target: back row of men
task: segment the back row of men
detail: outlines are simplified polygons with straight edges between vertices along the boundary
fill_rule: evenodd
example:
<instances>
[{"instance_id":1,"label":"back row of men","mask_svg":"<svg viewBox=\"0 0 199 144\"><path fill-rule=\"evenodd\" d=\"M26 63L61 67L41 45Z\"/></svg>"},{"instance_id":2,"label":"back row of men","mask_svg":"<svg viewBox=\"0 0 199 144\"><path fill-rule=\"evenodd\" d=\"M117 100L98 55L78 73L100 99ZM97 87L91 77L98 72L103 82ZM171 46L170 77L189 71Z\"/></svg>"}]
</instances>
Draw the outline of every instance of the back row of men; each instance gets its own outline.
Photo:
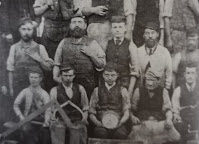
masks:
<instances>
[{"instance_id":1,"label":"back row of men","mask_svg":"<svg viewBox=\"0 0 199 144\"><path fill-rule=\"evenodd\" d=\"M69 29L70 37L65 38L61 41L56 49L54 60L49 57L44 46L37 43L33 40L33 35L35 28L35 24L31 19L26 17L21 19L18 26L21 37L20 41L13 45L12 44L7 62L7 69L9 72L9 90L11 96L17 96L14 104L14 108L17 115L22 120L30 113L41 106L39 104L44 104L49 100L49 96L40 86L41 79L43 70L44 76L44 86L50 81L49 72L46 76L46 71L50 71L53 67L53 80L59 84L50 90L51 99L56 98L60 104L64 107L65 103L69 101L84 112L82 117L77 112L67 105L64 109L71 121L68 126L70 129L70 138L71 144L86 142L85 138L86 130L85 123L87 123L88 111L91 119L95 126L94 133L95 137L106 138L118 138L123 139L128 136L127 121L130 117L133 124L137 124L141 121L150 121L155 122L165 120L165 122L159 124L157 128L151 128L155 131L167 131L169 133L173 132L174 136L169 134L167 140L179 140L179 134L175 129L172 121L177 124L180 122L179 126L181 130L179 130L182 140L188 124L195 128L196 115L198 96L197 92L198 86L196 78L198 74L197 70L199 62L198 55L198 33L196 29L192 28L187 32L186 49L175 56L172 69L172 60L169 51L158 43L160 32L159 26L153 22L149 22L145 25L143 37L144 39L144 45L137 49L133 42L124 37L127 32L126 24L129 21L122 16L111 16L111 31L113 38L109 40L105 52L101 47L96 40L91 40L86 34L87 24L83 15L73 15L70 20ZM118 117L119 121L117 125L114 129L109 129L104 126L101 121L106 110L113 111ZM173 109L171 104L168 92L172 83L172 76L174 76L173 88L180 86L175 89L172 99ZM137 129L132 128L129 137L139 140L140 136L135 136L141 132L135 132ZM25 109L23 114L18 107L24 99L25 101ZM46 111L45 126L49 124L49 111ZM182 116L180 110L189 107ZM55 116L59 119L55 122L63 123L60 116ZM57 33L46 33L56 38ZM33 137L29 135L28 140L33 141ZM88 98L90 101L90 106L88 103ZM185 79L182 77L185 73ZM145 135L146 142L148 141ZM178 131L178 124L176 128Z\"/></svg>"}]
</instances>

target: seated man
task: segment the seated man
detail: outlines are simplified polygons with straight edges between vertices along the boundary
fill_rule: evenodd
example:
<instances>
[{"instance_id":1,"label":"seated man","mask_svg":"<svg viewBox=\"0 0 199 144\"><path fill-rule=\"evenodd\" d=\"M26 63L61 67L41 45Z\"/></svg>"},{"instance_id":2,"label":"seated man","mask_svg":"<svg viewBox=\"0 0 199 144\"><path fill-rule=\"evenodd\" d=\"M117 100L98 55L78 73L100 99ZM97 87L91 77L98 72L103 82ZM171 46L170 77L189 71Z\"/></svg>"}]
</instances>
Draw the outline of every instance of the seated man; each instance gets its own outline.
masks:
<instances>
[{"instance_id":1,"label":"seated man","mask_svg":"<svg viewBox=\"0 0 199 144\"><path fill-rule=\"evenodd\" d=\"M128 120L129 116L130 100L129 95L127 89L117 84L116 81L119 75L116 66L116 64L112 63L108 63L105 67L103 73L103 78L105 82L101 85L99 87L95 88L90 101L90 118L91 120L94 124L94 137L98 138L111 139L124 139L128 136L128 132L126 128L126 121ZM111 119L107 121L105 119L109 117L114 117L114 116L118 117L112 121ZM105 120L104 123L103 124L103 120ZM114 122L116 121L117 123Z\"/></svg>"},{"instance_id":2,"label":"seated man","mask_svg":"<svg viewBox=\"0 0 199 144\"><path fill-rule=\"evenodd\" d=\"M128 138L130 138L138 140L145 140L149 143L161 143L174 140L179 139L179 134L174 128L172 121L171 103L169 97L168 93L166 89L159 86L160 78L160 74L158 73L153 72L151 68L149 68L146 73L145 76L145 86L136 89L133 96L132 101L132 108L131 119L134 124L139 124L141 125L133 126L132 131Z\"/></svg>"},{"instance_id":3,"label":"seated man","mask_svg":"<svg viewBox=\"0 0 199 144\"><path fill-rule=\"evenodd\" d=\"M73 81L75 77L75 71L73 67L68 64L66 64L61 66L60 71L60 72L62 83L52 89L50 93L51 99L57 99L63 109L68 117L69 121L69 124L64 124L64 122L60 115L56 113L56 109L54 112L54 117L57 118L57 122L56 120L52 125L52 129L54 128L54 129L58 126L67 126L66 129L66 136L69 135L69 139L67 136L64 143L69 144L86 144L87 138L87 128L86 128L88 113L89 108L87 94L83 86L79 84L74 83ZM54 139L52 139L52 143L55 144ZM55 135L52 130L52 137L54 135Z\"/></svg>"},{"instance_id":4,"label":"seated man","mask_svg":"<svg viewBox=\"0 0 199 144\"><path fill-rule=\"evenodd\" d=\"M173 121L175 125L174 125L181 135L183 139L188 132L188 125L190 125L191 130L199 130L199 124L198 126L199 117L198 113L199 95L199 85L197 81L197 64L187 64L185 67L185 74L184 72L185 81L181 85L176 88L173 94L172 98L172 102L174 114L174 121Z\"/></svg>"},{"instance_id":5,"label":"seated man","mask_svg":"<svg viewBox=\"0 0 199 144\"><path fill-rule=\"evenodd\" d=\"M28 115L39 109L43 106L49 102L49 96L47 92L43 89L41 88L40 83L42 80L42 71L39 69L35 68L31 68L29 74L29 78L30 86L27 88L23 89L17 97L14 103L14 110L16 114L19 118L20 120L24 120ZM50 108L45 111L45 113L40 115L22 127L23 138L23 143L28 144L50 144L51 142L49 130L46 128L49 126L50 118ZM22 112L20 108L22 107L22 106L24 102L24 109Z\"/></svg>"}]
</instances>

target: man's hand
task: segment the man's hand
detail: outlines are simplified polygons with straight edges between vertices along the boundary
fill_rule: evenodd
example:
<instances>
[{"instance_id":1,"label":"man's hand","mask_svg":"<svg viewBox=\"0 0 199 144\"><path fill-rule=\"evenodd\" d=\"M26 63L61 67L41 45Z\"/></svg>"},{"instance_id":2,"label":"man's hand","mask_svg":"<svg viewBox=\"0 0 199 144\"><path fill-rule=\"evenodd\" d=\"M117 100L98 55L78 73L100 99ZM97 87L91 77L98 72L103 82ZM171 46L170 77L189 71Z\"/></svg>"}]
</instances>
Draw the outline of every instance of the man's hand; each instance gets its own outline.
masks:
<instances>
[{"instance_id":1,"label":"man's hand","mask_svg":"<svg viewBox=\"0 0 199 144\"><path fill-rule=\"evenodd\" d=\"M21 122L23 120L26 118L22 115L19 116Z\"/></svg>"},{"instance_id":2,"label":"man's hand","mask_svg":"<svg viewBox=\"0 0 199 144\"><path fill-rule=\"evenodd\" d=\"M180 116L178 115L180 114L174 114L173 116L173 120L174 124L181 122L182 122L182 120Z\"/></svg>"},{"instance_id":3,"label":"man's hand","mask_svg":"<svg viewBox=\"0 0 199 144\"><path fill-rule=\"evenodd\" d=\"M5 95L8 93L7 87L6 86L2 86L1 89L2 94Z\"/></svg>"},{"instance_id":4,"label":"man's hand","mask_svg":"<svg viewBox=\"0 0 199 144\"><path fill-rule=\"evenodd\" d=\"M90 57L93 57L95 53L95 50L90 48L89 46L84 46L81 48L81 52Z\"/></svg>"},{"instance_id":5,"label":"man's hand","mask_svg":"<svg viewBox=\"0 0 199 144\"><path fill-rule=\"evenodd\" d=\"M98 6L94 8L94 13L97 15L103 16L106 15L106 14L108 10L109 9L105 6Z\"/></svg>"},{"instance_id":6,"label":"man's hand","mask_svg":"<svg viewBox=\"0 0 199 144\"><path fill-rule=\"evenodd\" d=\"M83 123L87 125L88 125L88 120L87 122L88 114L89 113L85 113L83 114L82 123Z\"/></svg>"},{"instance_id":7,"label":"man's hand","mask_svg":"<svg viewBox=\"0 0 199 144\"><path fill-rule=\"evenodd\" d=\"M171 129L173 126L172 120L168 119L165 121L165 129Z\"/></svg>"},{"instance_id":8,"label":"man's hand","mask_svg":"<svg viewBox=\"0 0 199 144\"><path fill-rule=\"evenodd\" d=\"M43 125L43 127L49 127L50 124L47 120Z\"/></svg>"},{"instance_id":9,"label":"man's hand","mask_svg":"<svg viewBox=\"0 0 199 144\"><path fill-rule=\"evenodd\" d=\"M139 118L138 118L133 115L131 115L131 120L133 124L139 124L140 122Z\"/></svg>"}]
</instances>

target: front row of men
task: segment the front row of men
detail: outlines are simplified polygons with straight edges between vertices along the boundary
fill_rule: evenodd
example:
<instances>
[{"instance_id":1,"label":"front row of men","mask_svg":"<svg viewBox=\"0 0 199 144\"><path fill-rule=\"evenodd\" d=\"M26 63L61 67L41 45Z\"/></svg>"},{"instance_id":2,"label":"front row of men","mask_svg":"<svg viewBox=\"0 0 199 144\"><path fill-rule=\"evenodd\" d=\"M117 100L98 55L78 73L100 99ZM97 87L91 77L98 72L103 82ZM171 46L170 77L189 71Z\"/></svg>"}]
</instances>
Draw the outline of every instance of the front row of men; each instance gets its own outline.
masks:
<instances>
[{"instance_id":1,"label":"front row of men","mask_svg":"<svg viewBox=\"0 0 199 144\"><path fill-rule=\"evenodd\" d=\"M151 143L161 143L169 141L176 141L180 139L180 132L182 140L188 131L188 125L191 125L191 129L198 129L197 123L198 119L197 111L198 109L198 88L196 66L191 64L186 66L185 71L185 76L186 82L176 88L173 95L172 102L174 110L172 114L172 108L169 96L167 90L159 86L159 74L153 71L149 68L146 73L144 80L145 84L144 86L136 89L131 100L130 98L127 89L118 84L116 81L119 75L117 67L114 63L107 63L103 71L103 76L104 82L94 90L90 101L90 106L84 87L73 82L75 75L75 69L69 65L65 65L62 67L60 72L62 83L51 90L50 95L50 99L57 99L63 108L70 120L69 121L73 124L69 127L66 127L66 133L70 136L65 140L69 140L71 144L85 144L87 140L87 130L86 125L88 124L87 119L89 117L94 126L94 137L98 138L119 139L128 139L151 141ZM14 109L18 117L22 120L31 113L40 108L50 101L49 96L41 87L40 83L42 79L42 75L39 69L34 68L29 73L30 86L22 91L15 100L14 105ZM57 110L52 108L46 110L45 114L35 119L30 123L24 126L25 128L24 136L26 144L39 142L49 144L50 140L49 132L40 125L38 125L38 122L42 122L44 127L51 125L51 129L59 125L66 126L60 116L56 111ZM108 118L112 114L117 117L118 122L112 127L107 126L106 121L103 121L104 117L109 112ZM21 113L20 106L24 100L25 104L25 111ZM148 135L153 132L153 136ZM132 126L132 130L128 128ZM130 117L131 121L128 121Z\"/></svg>"}]
</instances>

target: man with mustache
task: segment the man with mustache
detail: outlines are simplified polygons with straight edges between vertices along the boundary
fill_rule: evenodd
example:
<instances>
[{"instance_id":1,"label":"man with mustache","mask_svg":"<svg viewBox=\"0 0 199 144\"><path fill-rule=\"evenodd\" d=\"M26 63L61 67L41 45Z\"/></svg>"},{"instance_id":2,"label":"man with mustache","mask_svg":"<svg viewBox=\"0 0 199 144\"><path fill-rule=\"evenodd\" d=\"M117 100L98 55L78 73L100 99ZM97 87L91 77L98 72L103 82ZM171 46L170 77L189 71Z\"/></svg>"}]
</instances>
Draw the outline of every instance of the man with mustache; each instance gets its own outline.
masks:
<instances>
[{"instance_id":1,"label":"man with mustache","mask_svg":"<svg viewBox=\"0 0 199 144\"><path fill-rule=\"evenodd\" d=\"M35 29L35 25L33 21L29 18L25 17L19 20L18 27L21 38L21 40L15 44L11 46L9 55L7 61L7 70L9 71L8 75L9 81L10 95L13 96L17 96L21 90L25 88L29 85L28 76L29 69L33 67L37 67L37 68L49 71L51 70L53 62L53 60L49 58L45 48L44 46L37 43L33 40L33 34Z\"/></svg>"},{"instance_id":2,"label":"man with mustache","mask_svg":"<svg viewBox=\"0 0 199 144\"><path fill-rule=\"evenodd\" d=\"M183 70L186 63L194 63L199 64L199 57L198 40L198 36L197 29L193 28L187 31L187 38L184 50L176 54L173 59L173 88L174 88L180 84L182 81L183 83L184 77Z\"/></svg>"},{"instance_id":3,"label":"man with mustache","mask_svg":"<svg viewBox=\"0 0 199 144\"><path fill-rule=\"evenodd\" d=\"M70 24L70 28L69 32L71 37L67 38L64 38L60 43L56 51L54 61L55 59L55 65L53 71L53 77L56 82L61 83L61 81L59 73L60 69L59 66L62 64L68 63L73 66L76 72L76 77L74 81L75 83L80 84L84 87L88 95L88 98L90 98L92 92L95 86L95 81L94 76L95 70L100 70L105 64L105 53L96 41L89 39L86 35L85 36L86 32L87 25L83 16L76 15L71 19Z\"/></svg>"},{"instance_id":4,"label":"man with mustache","mask_svg":"<svg viewBox=\"0 0 199 144\"><path fill-rule=\"evenodd\" d=\"M168 89L170 89L172 78L172 62L170 54L168 50L164 47L158 44L159 31L159 27L156 23L152 22L148 22L145 27L144 35L143 36L145 40L145 44L139 48L138 49L138 57L140 69L140 85L143 85L143 81L144 75L148 68L150 68L154 71L160 73L160 85L165 88Z\"/></svg>"}]
</instances>

